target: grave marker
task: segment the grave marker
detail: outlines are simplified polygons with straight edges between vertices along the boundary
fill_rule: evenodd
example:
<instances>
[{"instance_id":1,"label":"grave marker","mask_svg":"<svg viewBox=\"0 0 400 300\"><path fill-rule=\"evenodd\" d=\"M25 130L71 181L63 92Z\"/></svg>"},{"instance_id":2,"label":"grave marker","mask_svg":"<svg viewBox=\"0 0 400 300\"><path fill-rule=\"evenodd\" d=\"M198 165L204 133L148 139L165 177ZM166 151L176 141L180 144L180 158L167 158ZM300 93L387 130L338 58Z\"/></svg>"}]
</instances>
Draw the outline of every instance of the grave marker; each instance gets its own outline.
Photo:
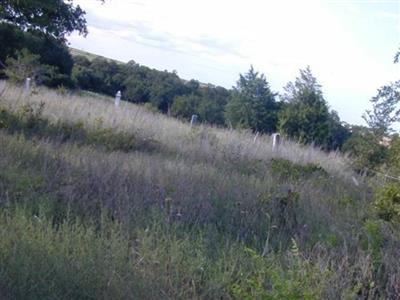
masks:
<instances>
[{"instance_id":1,"label":"grave marker","mask_svg":"<svg viewBox=\"0 0 400 300\"><path fill-rule=\"evenodd\" d=\"M115 100L115 106L118 107L119 107L121 99L121 91L119 91L116 93Z\"/></svg>"},{"instance_id":2,"label":"grave marker","mask_svg":"<svg viewBox=\"0 0 400 300\"><path fill-rule=\"evenodd\" d=\"M277 150L278 149L280 144L281 144L281 137L279 133L274 133L272 136L273 142L272 146L273 150Z\"/></svg>"},{"instance_id":3,"label":"grave marker","mask_svg":"<svg viewBox=\"0 0 400 300\"><path fill-rule=\"evenodd\" d=\"M29 77L27 78L26 78L24 90L26 94L28 94L30 90L31 84L31 78Z\"/></svg>"},{"instance_id":4,"label":"grave marker","mask_svg":"<svg viewBox=\"0 0 400 300\"><path fill-rule=\"evenodd\" d=\"M198 120L198 116L196 115L192 115L190 125L190 127L194 127L193 126L197 125Z\"/></svg>"}]
</instances>

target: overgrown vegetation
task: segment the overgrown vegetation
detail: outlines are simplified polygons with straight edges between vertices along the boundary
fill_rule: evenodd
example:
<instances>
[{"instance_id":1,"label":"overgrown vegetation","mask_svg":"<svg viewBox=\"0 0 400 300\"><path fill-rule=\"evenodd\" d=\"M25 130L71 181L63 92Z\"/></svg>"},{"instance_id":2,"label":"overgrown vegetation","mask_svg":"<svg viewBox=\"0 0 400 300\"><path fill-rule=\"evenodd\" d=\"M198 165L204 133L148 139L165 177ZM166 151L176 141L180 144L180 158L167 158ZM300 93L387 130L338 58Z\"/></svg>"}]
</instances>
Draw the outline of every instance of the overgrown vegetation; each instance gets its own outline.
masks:
<instances>
[{"instance_id":1,"label":"overgrown vegetation","mask_svg":"<svg viewBox=\"0 0 400 300\"><path fill-rule=\"evenodd\" d=\"M227 299L396 299L399 292L399 265L396 253L399 246L399 224L396 218L397 192L395 185L391 190L373 192L374 181L367 182L346 168L347 160L336 153L328 154L314 148L301 146L287 141L273 152L269 137L259 136L255 142L253 134L201 126L191 129L188 125L130 104L116 109L111 100L63 95L42 89L27 97L19 88L8 85L1 94L0 165L0 239L0 295L7 298L66 299L108 298L130 299ZM137 146L148 139L155 148L146 145ZM358 177L359 187L352 182L351 176ZM129 145L132 139L134 146L125 148L117 145Z\"/></svg>"},{"instance_id":2,"label":"overgrown vegetation","mask_svg":"<svg viewBox=\"0 0 400 300\"><path fill-rule=\"evenodd\" d=\"M132 61L124 64L100 58L96 58L91 61L87 58L82 56L76 56L73 72L73 77L79 88L113 96L120 89L126 101L137 103L147 103L164 113L170 112L173 116L187 120L194 114L198 115L201 122L232 127L238 129L249 129L255 132L269 134L279 130L282 134L306 144L314 143L327 149L340 149L350 134L348 130L341 122L336 112L330 110L326 102L323 98L321 88L312 75L310 69L301 70L296 82L288 85L287 94L279 101L276 93L272 92L264 75L255 71L253 67L246 73L240 75L236 85L231 91L224 88L201 84L194 80L184 82L174 73L156 71L140 65Z\"/></svg>"},{"instance_id":3,"label":"overgrown vegetation","mask_svg":"<svg viewBox=\"0 0 400 300\"><path fill-rule=\"evenodd\" d=\"M195 80L182 80L176 72L160 71L141 65L132 60L124 63L100 57L93 58L89 55L71 55L66 43L65 36L74 31L84 35L87 33L85 13L79 6L75 6L69 1L60 1L56 3L49 1L37 3L33 1L12 2L6 1L0 9L0 43L8 46L0 48L0 76L21 83L29 76L35 84L54 88L90 91L112 96L121 90L123 100L135 103L145 103L150 108L188 121L195 113L199 118L199 122L269 134L279 129L282 134L303 143L314 143L328 150L340 149L349 135L348 129L343 125L335 112L331 111L322 96L322 92L309 68L300 72L301 76L295 80L298 88L291 97L286 95L278 101L277 93L271 90L264 74L255 71L253 67L246 73L239 75L239 80L234 88L228 89L210 84L201 83Z\"/></svg>"},{"instance_id":4,"label":"overgrown vegetation","mask_svg":"<svg viewBox=\"0 0 400 300\"><path fill-rule=\"evenodd\" d=\"M32 138L32 137L45 138L58 142L72 142L81 145L95 145L103 147L106 151L123 151L127 152L139 149L150 151L156 149L156 143L149 139L141 139L132 133L114 131L109 128L104 128L102 118L96 118L93 128L85 128L84 122L70 123L59 121L52 123L48 120L42 117L42 111L45 103L39 103L39 105L24 105L14 112L0 106L0 128L5 130L11 134L20 133L27 137Z\"/></svg>"},{"instance_id":5,"label":"overgrown vegetation","mask_svg":"<svg viewBox=\"0 0 400 300\"><path fill-rule=\"evenodd\" d=\"M44 35L36 30L23 31L16 26L8 23L0 22L0 43L2 46L0 50L0 78L7 76L17 81L24 81L29 75L32 79L32 82L52 87L62 86L73 87L73 83L71 79L71 73L74 62L66 45L53 37ZM8 67L8 72L3 72L6 66Z\"/></svg>"},{"instance_id":6,"label":"overgrown vegetation","mask_svg":"<svg viewBox=\"0 0 400 300\"><path fill-rule=\"evenodd\" d=\"M399 82L394 82L381 88L372 100L373 108L365 117L370 129L343 124L324 98L321 87L309 68L300 71L300 76L288 84L280 98L270 88L265 76L251 69L240 76L236 86L231 90L191 80L184 81L174 72L152 70L133 61L126 63L90 56L71 56L64 37L74 31L87 35L85 12L70 1L30 1L0 1L0 76L10 79L0 85L0 298L15 299L399 299L400 295L400 238L399 137L392 134L392 125L399 120ZM287 138L274 149L269 134L278 130ZM117 108L106 95L114 96L117 90L122 90L124 102ZM192 126L171 117L188 120L196 113L203 124ZM31 77L34 85L29 91L20 88L26 77ZM334 149L350 152L350 159L338 152L327 152ZM53 91L42 88L41 84L58 89Z\"/></svg>"}]
</instances>

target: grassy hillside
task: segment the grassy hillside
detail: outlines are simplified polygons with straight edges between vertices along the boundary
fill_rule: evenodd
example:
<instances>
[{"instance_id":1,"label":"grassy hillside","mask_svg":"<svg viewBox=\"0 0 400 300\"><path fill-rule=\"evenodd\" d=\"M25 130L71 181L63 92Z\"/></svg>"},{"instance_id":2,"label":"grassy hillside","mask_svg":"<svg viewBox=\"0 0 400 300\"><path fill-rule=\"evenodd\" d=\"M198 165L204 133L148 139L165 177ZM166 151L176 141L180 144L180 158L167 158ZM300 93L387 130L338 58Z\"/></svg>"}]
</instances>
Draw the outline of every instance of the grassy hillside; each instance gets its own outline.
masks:
<instances>
[{"instance_id":1,"label":"grassy hillside","mask_svg":"<svg viewBox=\"0 0 400 300\"><path fill-rule=\"evenodd\" d=\"M104 59L108 61L113 61L117 63L123 63L120 61L116 60L104 57L104 56L99 55L95 54L82 50L70 47L69 50L72 56L83 56L90 60L91 61L95 59L95 58L99 58Z\"/></svg>"},{"instance_id":2,"label":"grassy hillside","mask_svg":"<svg viewBox=\"0 0 400 300\"><path fill-rule=\"evenodd\" d=\"M352 173L347 159L338 153L325 153L316 148L302 146L287 140L275 151L268 136L254 137L252 133L202 126L193 128L172 118L148 111L143 107L124 102L116 109L112 100L103 97L62 94L44 88L26 96L21 88L0 82L0 239L0 296L19 299L322 299L396 299L400 292L399 231L395 225L383 222L372 212L373 183Z\"/></svg>"}]
</instances>

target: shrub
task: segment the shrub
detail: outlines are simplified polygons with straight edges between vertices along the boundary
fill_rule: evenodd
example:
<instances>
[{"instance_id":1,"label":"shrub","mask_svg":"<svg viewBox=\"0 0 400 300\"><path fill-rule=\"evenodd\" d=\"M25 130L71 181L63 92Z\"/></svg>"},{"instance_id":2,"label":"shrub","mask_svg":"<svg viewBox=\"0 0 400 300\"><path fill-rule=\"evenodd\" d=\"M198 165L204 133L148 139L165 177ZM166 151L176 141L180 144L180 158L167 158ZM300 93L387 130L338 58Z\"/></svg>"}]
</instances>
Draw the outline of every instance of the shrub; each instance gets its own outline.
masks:
<instances>
[{"instance_id":1,"label":"shrub","mask_svg":"<svg viewBox=\"0 0 400 300\"><path fill-rule=\"evenodd\" d=\"M375 169L379 167L384 163L387 156L387 148L379 144L376 137L371 133L367 131L361 131L355 132L346 142L343 146L342 150L347 153L352 157L353 161L353 166L356 171L366 171Z\"/></svg>"},{"instance_id":2,"label":"shrub","mask_svg":"<svg viewBox=\"0 0 400 300\"><path fill-rule=\"evenodd\" d=\"M40 63L40 56L33 54L28 50L24 48L20 51L16 51L16 58L8 57L6 61L7 69L6 67L5 73L9 78L11 80L17 83L23 83L28 76L35 82L39 84L49 80L56 72L56 68L49 65L45 65Z\"/></svg>"},{"instance_id":3,"label":"shrub","mask_svg":"<svg viewBox=\"0 0 400 300\"><path fill-rule=\"evenodd\" d=\"M400 222L400 184L396 183L392 183L378 189L375 194L374 209L379 218L389 222Z\"/></svg>"},{"instance_id":4,"label":"shrub","mask_svg":"<svg viewBox=\"0 0 400 300\"><path fill-rule=\"evenodd\" d=\"M381 227L381 223L382 221L377 220L367 219L364 223L363 229L366 236L366 239L362 240L362 245L365 251L366 250L370 250L374 259L379 261L380 255L380 251L384 241L384 238Z\"/></svg>"},{"instance_id":5,"label":"shrub","mask_svg":"<svg viewBox=\"0 0 400 300\"><path fill-rule=\"evenodd\" d=\"M139 139L133 134L120 131L116 131L111 128L107 128L103 126L103 120L100 118L96 119L93 129L86 127L83 122L69 123L60 121L53 123L42 117L44 106L44 102L38 105L28 104L21 106L16 113L0 106L0 128L6 129L10 132L20 132L28 136L34 136L50 138L62 142L70 141L82 144L100 146L104 148L108 151L122 151L127 152L142 149L149 151L155 150L157 146L151 139Z\"/></svg>"},{"instance_id":6,"label":"shrub","mask_svg":"<svg viewBox=\"0 0 400 300\"><path fill-rule=\"evenodd\" d=\"M327 279L328 272L325 270L321 270L312 265L312 263L302 257L296 242L292 240L288 264L290 266L287 270L279 264L279 260L274 259L271 257L264 258L251 249L246 248L246 252L249 257L249 263L253 271L247 274L234 283L231 288L233 296L237 299L268 299L272 300L287 299L322 299L323 281Z\"/></svg>"},{"instance_id":7,"label":"shrub","mask_svg":"<svg viewBox=\"0 0 400 300\"><path fill-rule=\"evenodd\" d=\"M97 232L93 227L84 225L78 221L71 221L61 224L57 228L53 227L51 220L46 219L43 215L33 216L26 211L19 208L7 214L3 211L0 216L0 237L2 241L0 248L0 278L2 286L10 298L25 299L101 299L137 297L140 292L140 281L130 267L132 266L134 255L130 255L129 244L116 225L109 223L104 223L101 231Z\"/></svg>"},{"instance_id":8,"label":"shrub","mask_svg":"<svg viewBox=\"0 0 400 300\"><path fill-rule=\"evenodd\" d=\"M320 166L311 163L304 165L297 164L285 159L275 158L271 160L270 165L272 174L278 177L283 180L288 180L299 181L297 180L308 178L315 175L322 176L327 176L327 172Z\"/></svg>"},{"instance_id":9,"label":"shrub","mask_svg":"<svg viewBox=\"0 0 400 300\"><path fill-rule=\"evenodd\" d=\"M199 104L202 100L200 96L197 96L193 94L189 95L185 95L176 97L173 102L171 109L171 112L173 116L185 119L190 120L193 114L198 114L198 108Z\"/></svg>"},{"instance_id":10,"label":"shrub","mask_svg":"<svg viewBox=\"0 0 400 300\"><path fill-rule=\"evenodd\" d=\"M394 136L392 140L388 149L388 153L386 163L386 167L391 174L399 176L400 174L400 137L398 136Z\"/></svg>"}]
</instances>

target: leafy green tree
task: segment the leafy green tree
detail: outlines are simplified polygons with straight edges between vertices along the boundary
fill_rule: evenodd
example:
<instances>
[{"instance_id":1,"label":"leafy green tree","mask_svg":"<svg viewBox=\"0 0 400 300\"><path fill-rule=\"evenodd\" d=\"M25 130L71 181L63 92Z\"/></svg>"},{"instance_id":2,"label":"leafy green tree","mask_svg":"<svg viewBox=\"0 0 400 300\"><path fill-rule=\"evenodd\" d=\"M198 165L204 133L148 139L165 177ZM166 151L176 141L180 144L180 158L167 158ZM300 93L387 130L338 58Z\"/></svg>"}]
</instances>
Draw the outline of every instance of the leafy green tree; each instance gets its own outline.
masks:
<instances>
[{"instance_id":1,"label":"leafy green tree","mask_svg":"<svg viewBox=\"0 0 400 300\"><path fill-rule=\"evenodd\" d=\"M90 69L91 63L87 57L78 55L80 56L74 56L74 64L71 75L74 82L77 87L87 90L91 90L92 86L91 81L91 73Z\"/></svg>"},{"instance_id":2,"label":"leafy green tree","mask_svg":"<svg viewBox=\"0 0 400 300\"><path fill-rule=\"evenodd\" d=\"M351 134L349 127L349 125L341 121L336 111L332 111L330 112L329 121L329 134L326 143L325 147L330 150L335 149L342 149L342 148L346 141L350 138Z\"/></svg>"},{"instance_id":3,"label":"leafy green tree","mask_svg":"<svg viewBox=\"0 0 400 300\"><path fill-rule=\"evenodd\" d=\"M393 124L400 121L400 109L398 105L400 101L400 80L394 82L384 86L379 89L377 95L371 99L372 105L373 106L372 110L367 110L363 117L364 119L373 131L376 136L380 138L393 132ZM400 56L400 48L395 55L394 59L394 63L398 63Z\"/></svg>"},{"instance_id":4,"label":"leafy green tree","mask_svg":"<svg viewBox=\"0 0 400 300\"><path fill-rule=\"evenodd\" d=\"M23 30L32 29L40 31L55 38L64 40L65 35L77 30L80 34L87 35L87 30L85 13L79 6L74 6L73 1L69 0L64 1L60 0L0 0L0 20L5 22L14 24Z\"/></svg>"},{"instance_id":5,"label":"leafy green tree","mask_svg":"<svg viewBox=\"0 0 400 300\"><path fill-rule=\"evenodd\" d=\"M83 89L114 96L118 90L123 90L125 85L124 81L126 78L124 71L124 67L122 63L117 63L114 61L102 58L96 58L91 61L87 58L83 56L77 56L74 58L75 62L72 73L72 77L75 82L77 87ZM126 100L126 96L124 92L124 97Z\"/></svg>"},{"instance_id":6,"label":"leafy green tree","mask_svg":"<svg viewBox=\"0 0 400 300\"><path fill-rule=\"evenodd\" d=\"M150 101L150 97L151 75L152 71L149 67L141 66L133 61L129 61L127 64L123 65L121 71L124 77L123 81L124 91L124 98L131 102L138 103L145 103Z\"/></svg>"},{"instance_id":7,"label":"leafy green tree","mask_svg":"<svg viewBox=\"0 0 400 300\"><path fill-rule=\"evenodd\" d=\"M93 83L97 88L98 92L106 94L113 95L119 90L121 90L122 85L120 81L118 80L117 76L120 71L118 65L113 61L109 61L105 59L101 58L95 58L91 63L91 68L93 79Z\"/></svg>"},{"instance_id":8,"label":"leafy green tree","mask_svg":"<svg viewBox=\"0 0 400 300\"><path fill-rule=\"evenodd\" d=\"M381 137L393 132L393 124L400 121L400 109L398 105L400 101L400 80L385 86L384 86L379 89L377 95L371 99L373 105L373 109L367 111L363 116L369 126L377 136Z\"/></svg>"},{"instance_id":9,"label":"leafy green tree","mask_svg":"<svg viewBox=\"0 0 400 300\"><path fill-rule=\"evenodd\" d=\"M387 167L391 174L394 175L399 176L400 174L400 135L396 134L391 137L390 147L388 147L388 153L387 162L386 160Z\"/></svg>"},{"instance_id":10,"label":"leafy green tree","mask_svg":"<svg viewBox=\"0 0 400 300\"><path fill-rule=\"evenodd\" d=\"M224 125L225 123L225 119L224 115L225 107L231 97L231 93L226 89L222 87L217 86L207 85L207 86L199 88L199 92L202 97L202 100L198 108L198 113L201 119L206 122L211 124Z\"/></svg>"},{"instance_id":11,"label":"leafy green tree","mask_svg":"<svg viewBox=\"0 0 400 300\"><path fill-rule=\"evenodd\" d=\"M243 75L241 74L236 86L234 89L232 99L227 103L225 115L226 122L236 128L249 128L255 131L270 133L274 132L276 130L278 106L275 100L275 94L271 91L268 83L265 78L264 74L258 74L251 65L250 71Z\"/></svg>"},{"instance_id":12,"label":"leafy green tree","mask_svg":"<svg viewBox=\"0 0 400 300\"><path fill-rule=\"evenodd\" d=\"M0 23L0 43L3 47L0 47L0 69L5 67L5 62L8 57L16 58L16 51L25 48L31 52L32 54L39 55L40 64L53 66L55 67L54 74L50 80L44 83L47 85L52 86L56 86L60 85L69 86L71 81L69 77L70 77L73 64L73 60L66 45L58 40L52 37L35 30L23 31L13 24Z\"/></svg>"},{"instance_id":13,"label":"leafy green tree","mask_svg":"<svg viewBox=\"0 0 400 300\"><path fill-rule=\"evenodd\" d=\"M199 81L193 79L185 83L185 88L186 86L187 92L188 94L197 93L198 93L199 89L200 89L200 85Z\"/></svg>"},{"instance_id":14,"label":"leafy green tree","mask_svg":"<svg viewBox=\"0 0 400 300\"><path fill-rule=\"evenodd\" d=\"M198 105L196 114L197 113L199 115L200 119L201 120L211 124L223 125L224 124L224 120L223 115L224 107L222 106L214 99L209 98L201 97L201 101Z\"/></svg>"},{"instance_id":15,"label":"leafy green tree","mask_svg":"<svg viewBox=\"0 0 400 300\"><path fill-rule=\"evenodd\" d=\"M26 49L22 49L21 51L17 51L17 58L11 58L11 57L6 60L7 67L5 71L6 75L13 81L19 83L23 83L27 77L31 78L37 83L41 83L46 80L52 77L55 71L54 67L48 65L44 65L40 64L40 56L33 54Z\"/></svg>"},{"instance_id":16,"label":"leafy green tree","mask_svg":"<svg viewBox=\"0 0 400 300\"><path fill-rule=\"evenodd\" d=\"M358 171L363 171L374 170L380 167L386 160L388 156L388 149L379 143L379 141L370 129L365 127L359 126L353 126L351 135L349 139L345 142L342 148L342 151L349 154L353 160L353 164L354 168Z\"/></svg>"},{"instance_id":17,"label":"leafy green tree","mask_svg":"<svg viewBox=\"0 0 400 300\"><path fill-rule=\"evenodd\" d=\"M78 63L75 63L72 72L71 76L73 81L74 81L76 87L80 88L80 89L92 91L97 91L94 87L95 85L90 67L90 63L88 60L89 64L88 66L83 63L82 64ZM86 59L86 58L83 57L83 59ZM83 62L83 60L79 61Z\"/></svg>"},{"instance_id":18,"label":"leafy green tree","mask_svg":"<svg viewBox=\"0 0 400 300\"><path fill-rule=\"evenodd\" d=\"M30 32L27 37L26 42L26 46L31 52L35 54L40 55L40 63L55 66L60 74L64 74L70 76L73 66L73 60L68 47L66 44L60 42L52 37L40 34L34 34Z\"/></svg>"},{"instance_id":19,"label":"leafy green tree","mask_svg":"<svg viewBox=\"0 0 400 300\"><path fill-rule=\"evenodd\" d=\"M17 29L14 25L8 24L3 23L2 25L0 22L0 46L1 44L0 51L0 69L5 68L5 62L6 58L15 54L16 49L21 49L25 47L26 49L25 40L25 36L23 31Z\"/></svg>"},{"instance_id":20,"label":"leafy green tree","mask_svg":"<svg viewBox=\"0 0 400 300\"><path fill-rule=\"evenodd\" d=\"M189 94L191 95L184 95L176 97L173 102L171 109L171 112L173 116L183 118L189 120L193 114L198 114L198 109L200 102L201 104L202 99L200 96L193 94Z\"/></svg>"},{"instance_id":21,"label":"leafy green tree","mask_svg":"<svg viewBox=\"0 0 400 300\"><path fill-rule=\"evenodd\" d=\"M162 112L167 112L172 105L173 99L177 96L184 94L186 90L184 83L178 76L175 72L162 71L164 72L152 72L151 84L150 93L150 102Z\"/></svg>"},{"instance_id":22,"label":"leafy green tree","mask_svg":"<svg viewBox=\"0 0 400 300\"><path fill-rule=\"evenodd\" d=\"M6 67L5 60L8 57L16 58L15 51L24 48L28 49L32 53L40 56L40 60L41 64L46 65L55 66L52 76L48 77L43 83L49 86L56 86L61 85L72 86L72 82L70 78L73 62L66 45L66 41L65 36L75 31L83 35L87 35L87 29L85 16L85 12L71 0L0 0L0 39L6 47L0 47L0 69Z\"/></svg>"},{"instance_id":23,"label":"leafy green tree","mask_svg":"<svg viewBox=\"0 0 400 300\"><path fill-rule=\"evenodd\" d=\"M210 124L224 125L224 108L229 97L229 92L225 89L221 87L217 87L210 85L200 87L199 83L192 80L189 82L192 87L185 92L193 91L189 94L185 94L174 98L171 109L172 115L190 120L191 116L194 114L198 115L199 119Z\"/></svg>"},{"instance_id":24,"label":"leafy green tree","mask_svg":"<svg viewBox=\"0 0 400 300\"><path fill-rule=\"evenodd\" d=\"M224 88L215 86L208 84L201 84L196 80L185 81L179 78L175 72L159 71L142 66L135 62L131 61L125 64L101 58L90 60L86 57L82 56L75 56L72 77L77 87L83 89L114 96L117 90L122 90L124 100L137 103L145 103L159 111L166 112L170 109L173 115L178 117L190 119L192 114L197 114L202 121L220 125L224 124L224 108L230 96L230 92Z\"/></svg>"},{"instance_id":25,"label":"leafy green tree","mask_svg":"<svg viewBox=\"0 0 400 300\"><path fill-rule=\"evenodd\" d=\"M278 127L280 132L286 135L297 139L303 143L315 143L319 145L326 146L329 138L332 118L330 115L328 106L322 94L321 87L317 82L316 78L313 76L309 67L304 70L300 70L300 76L293 82L289 82L285 88L285 93L282 97L284 104L283 108L279 114L279 123Z\"/></svg>"},{"instance_id":26,"label":"leafy green tree","mask_svg":"<svg viewBox=\"0 0 400 300\"><path fill-rule=\"evenodd\" d=\"M400 101L400 80L384 86L379 89L376 96L371 99L372 106L372 110L367 110L363 117L370 128L360 127L356 127L352 129L352 134L348 141L344 145L343 150L349 153L354 157L356 166L360 169L364 168L371 169L384 168L385 172L389 171L392 174L400 174L400 166L398 162L400 158L400 140L398 135L392 135L393 131L393 125L400 120L400 109L398 105ZM390 135L390 146L381 143ZM399 61L400 51L395 54L395 63Z\"/></svg>"}]
</instances>

